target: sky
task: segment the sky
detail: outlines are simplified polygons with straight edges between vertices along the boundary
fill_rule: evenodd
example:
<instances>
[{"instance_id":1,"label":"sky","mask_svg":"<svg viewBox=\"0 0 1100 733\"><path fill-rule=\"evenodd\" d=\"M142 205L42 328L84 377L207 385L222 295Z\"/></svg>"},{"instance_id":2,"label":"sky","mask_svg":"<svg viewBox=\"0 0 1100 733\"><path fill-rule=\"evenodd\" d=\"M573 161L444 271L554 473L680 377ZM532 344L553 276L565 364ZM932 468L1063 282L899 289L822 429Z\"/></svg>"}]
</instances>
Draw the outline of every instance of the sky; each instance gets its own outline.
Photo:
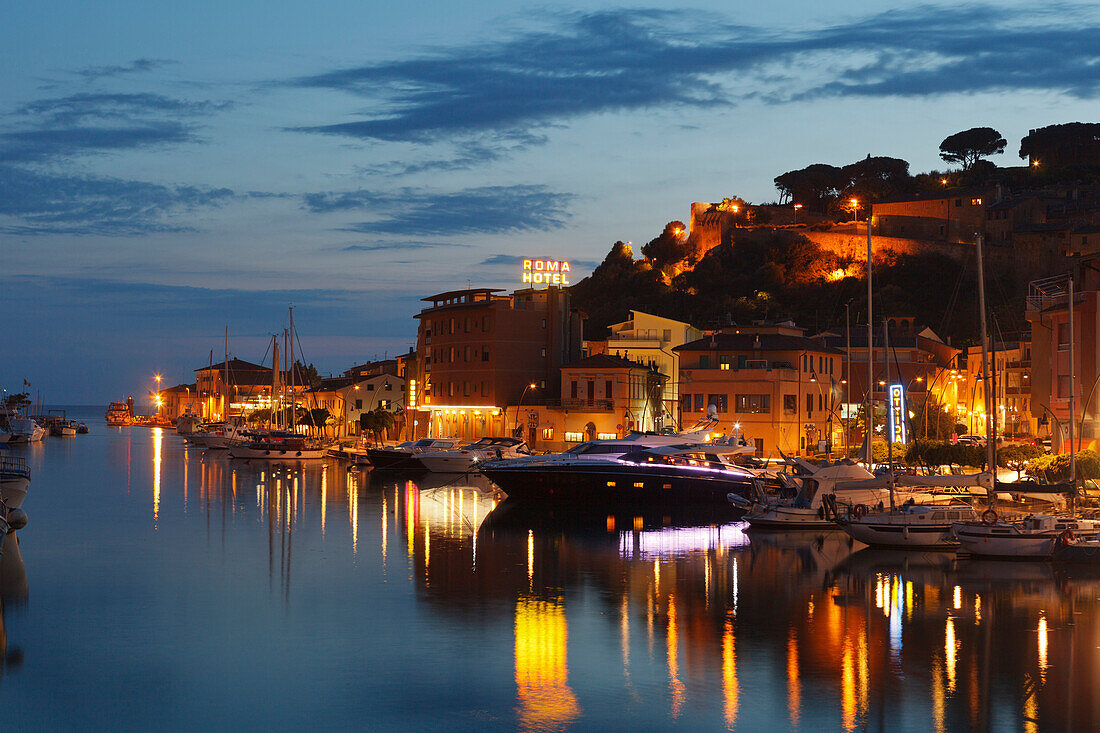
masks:
<instances>
[{"instance_id":1,"label":"sky","mask_svg":"<svg viewBox=\"0 0 1100 733\"><path fill-rule=\"evenodd\" d=\"M149 392L156 372L169 384L194 381L193 370L222 355L227 327L231 355L258 362L292 307L305 359L329 374L415 346L416 314L427 295L470 286L516 289L523 256L570 260L578 280L600 262L617 239L643 245L672 220L687 220L691 202L738 196L757 204L775 199L774 176L818 161L842 166L871 154L905 158L914 172L947 168L937 155L942 138L973 126L993 126L1009 141L999 165L1018 165L1019 138L1044 124L1100 120L1100 9L1091 4L818 2L781 0L751 5L704 1L682 6L626 6L596 1L554 5L491 1L368 3L358 0L299 2L42 1L6 7L0 41L0 389L30 389L51 403L97 403Z\"/></svg>"}]
</instances>

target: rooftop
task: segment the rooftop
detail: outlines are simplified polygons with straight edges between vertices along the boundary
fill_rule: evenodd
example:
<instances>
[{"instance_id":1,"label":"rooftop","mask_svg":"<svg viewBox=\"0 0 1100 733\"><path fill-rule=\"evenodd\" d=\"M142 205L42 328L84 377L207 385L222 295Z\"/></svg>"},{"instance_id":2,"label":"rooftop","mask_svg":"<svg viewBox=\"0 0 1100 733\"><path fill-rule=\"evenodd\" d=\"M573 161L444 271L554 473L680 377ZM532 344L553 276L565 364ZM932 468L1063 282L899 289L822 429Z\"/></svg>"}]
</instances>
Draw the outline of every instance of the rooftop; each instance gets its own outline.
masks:
<instances>
[{"instance_id":1,"label":"rooftop","mask_svg":"<svg viewBox=\"0 0 1100 733\"><path fill-rule=\"evenodd\" d=\"M676 352L697 351L811 351L816 353L843 354L841 350L825 345L818 341L804 336L796 336L784 334L754 333L717 333L674 348Z\"/></svg>"}]
</instances>

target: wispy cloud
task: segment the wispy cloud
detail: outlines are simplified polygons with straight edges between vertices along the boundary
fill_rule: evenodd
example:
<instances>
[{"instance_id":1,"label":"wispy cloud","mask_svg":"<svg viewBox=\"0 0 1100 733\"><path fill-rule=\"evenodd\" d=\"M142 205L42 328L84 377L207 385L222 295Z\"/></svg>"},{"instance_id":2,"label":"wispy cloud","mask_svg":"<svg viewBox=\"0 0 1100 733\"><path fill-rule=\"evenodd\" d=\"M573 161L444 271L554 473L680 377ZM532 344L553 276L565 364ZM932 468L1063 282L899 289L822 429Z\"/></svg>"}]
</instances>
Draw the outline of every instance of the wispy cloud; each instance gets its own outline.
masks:
<instances>
[{"instance_id":1,"label":"wispy cloud","mask_svg":"<svg viewBox=\"0 0 1100 733\"><path fill-rule=\"evenodd\" d=\"M505 266L512 267L521 265L525 259L531 259L531 256L520 256L500 253L493 255L479 263L480 266ZM577 260L569 259L570 265L574 268L578 267L592 269L598 265L596 261ZM559 256L545 256L544 259L551 260L559 259Z\"/></svg>"},{"instance_id":2,"label":"wispy cloud","mask_svg":"<svg viewBox=\"0 0 1100 733\"><path fill-rule=\"evenodd\" d=\"M0 165L0 230L12 234L136 235L159 231L182 231L191 229L172 218L179 214L220 206L233 198L235 194L230 189L189 186L169 186L152 183L97 176L66 175L37 172L20 166Z\"/></svg>"},{"instance_id":3,"label":"wispy cloud","mask_svg":"<svg viewBox=\"0 0 1100 733\"><path fill-rule=\"evenodd\" d=\"M731 105L754 97L774 104L825 96L910 96L1031 90L1053 91L1088 100L1100 94L1100 20L1092 6L1069 4L1011 8L980 4L960 6L924 5L880 13L846 23L804 31L778 30L738 25L713 14L637 9L544 15L531 21L536 26L501 34L472 46L456 46L418 57L332 70L288 81L291 86L336 90L367 99L382 112L357 119L297 128L302 131L384 141L430 142L442 139L521 139L537 129L594 113L669 108L704 108Z\"/></svg>"},{"instance_id":4,"label":"wispy cloud","mask_svg":"<svg viewBox=\"0 0 1100 733\"><path fill-rule=\"evenodd\" d=\"M84 93L38 100L23 106L10 115L14 129L0 133L0 156L7 162L42 162L95 153L146 148L199 141L197 118L230 108L231 103L223 102L182 100L151 93Z\"/></svg>"},{"instance_id":5,"label":"wispy cloud","mask_svg":"<svg viewBox=\"0 0 1100 733\"><path fill-rule=\"evenodd\" d=\"M148 72L176 63L175 61L165 59L145 58L138 58L126 64L112 65L88 66L73 72L87 81L94 81L102 78L136 74Z\"/></svg>"},{"instance_id":6,"label":"wispy cloud","mask_svg":"<svg viewBox=\"0 0 1100 733\"><path fill-rule=\"evenodd\" d=\"M476 234L492 234L561 228L568 217L567 207L573 198L571 194L551 191L542 185L480 187L441 193L410 189L391 191L360 190L306 194L303 198L304 208L313 213L329 213L355 211L365 211L375 216L372 220L344 225L343 229L362 233L413 236L450 236Z\"/></svg>"},{"instance_id":7,"label":"wispy cloud","mask_svg":"<svg viewBox=\"0 0 1100 733\"><path fill-rule=\"evenodd\" d=\"M353 244L342 247L341 252L372 252L417 250L441 248L468 248L472 245L457 243L402 241L404 242L388 242Z\"/></svg>"}]
</instances>

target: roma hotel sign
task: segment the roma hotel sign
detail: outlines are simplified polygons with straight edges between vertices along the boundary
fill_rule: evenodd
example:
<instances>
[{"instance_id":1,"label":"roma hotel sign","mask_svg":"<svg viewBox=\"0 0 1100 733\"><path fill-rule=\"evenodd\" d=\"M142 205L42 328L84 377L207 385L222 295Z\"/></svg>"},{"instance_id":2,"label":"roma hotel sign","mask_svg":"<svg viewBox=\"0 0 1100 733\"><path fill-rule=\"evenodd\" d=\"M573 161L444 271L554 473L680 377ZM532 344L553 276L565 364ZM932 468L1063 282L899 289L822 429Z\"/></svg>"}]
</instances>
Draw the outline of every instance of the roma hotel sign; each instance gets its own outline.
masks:
<instances>
[{"instance_id":1,"label":"roma hotel sign","mask_svg":"<svg viewBox=\"0 0 1100 733\"><path fill-rule=\"evenodd\" d=\"M522 263L522 283L568 286L571 269L567 261L542 260L538 259L524 259Z\"/></svg>"}]
</instances>

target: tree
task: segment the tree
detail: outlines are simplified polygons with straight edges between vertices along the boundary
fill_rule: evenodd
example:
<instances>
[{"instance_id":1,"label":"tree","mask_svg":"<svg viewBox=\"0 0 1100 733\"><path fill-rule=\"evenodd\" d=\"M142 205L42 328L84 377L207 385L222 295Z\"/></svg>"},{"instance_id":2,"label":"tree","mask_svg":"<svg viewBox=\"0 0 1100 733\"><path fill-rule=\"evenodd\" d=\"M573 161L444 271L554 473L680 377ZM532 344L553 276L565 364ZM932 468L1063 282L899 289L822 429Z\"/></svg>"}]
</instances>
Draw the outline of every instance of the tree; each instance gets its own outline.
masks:
<instances>
[{"instance_id":1,"label":"tree","mask_svg":"<svg viewBox=\"0 0 1100 733\"><path fill-rule=\"evenodd\" d=\"M641 247L641 254L652 261L655 267L662 269L681 262L686 259L690 249L686 244L686 226L681 221L670 221L665 227L661 235Z\"/></svg>"},{"instance_id":2,"label":"tree","mask_svg":"<svg viewBox=\"0 0 1100 733\"><path fill-rule=\"evenodd\" d=\"M1042 451L1036 446L1020 444L1005 445L996 451L996 457L997 465L1016 471L1018 481L1029 462L1042 455Z\"/></svg>"},{"instance_id":3,"label":"tree","mask_svg":"<svg viewBox=\"0 0 1100 733\"><path fill-rule=\"evenodd\" d=\"M1075 122L1063 124L1052 125L1034 130L1022 139L1019 154L1019 158L1026 158L1030 156L1042 165L1061 162L1072 161L1086 165L1094 165L1100 162L1100 123L1086 123Z\"/></svg>"},{"instance_id":4,"label":"tree","mask_svg":"<svg viewBox=\"0 0 1100 733\"><path fill-rule=\"evenodd\" d=\"M911 192L916 184L909 173L909 164L906 160L884 156L868 156L864 159L845 166L841 170L848 182L836 203L842 209L847 208L850 199L855 198L860 202L860 208L866 207L867 204Z\"/></svg>"},{"instance_id":5,"label":"tree","mask_svg":"<svg viewBox=\"0 0 1100 733\"><path fill-rule=\"evenodd\" d=\"M301 361L296 360L294 377L297 384L299 382L312 388L318 387L321 382L321 378L315 366L311 363L307 366L303 365Z\"/></svg>"},{"instance_id":6,"label":"tree","mask_svg":"<svg viewBox=\"0 0 1100 733\"><path fill-rule=\"evenodd\" d=\"M824 214L848 182L842 170L835 166L818 163L802 169L789 171L774 178L774 183L780 194L780 203L785 202L802 204L808 211Z\"/></svg>"},{"instance_id":7,"label":"tree","mask_svg":"<svg viewBox=\"0 0 1100 733\"><path fill-rule=\"evenodd\" d=\"M940 156L945 162L961 164L963 172L967 171L982 158L1004 152L1007 142L996 129L986 127L976 127L950 135L940 143Z\"/></svg>"},{"instance_id":8,"label":"tree","mask_svg":"<svg viewBox=\"0 0 1100 733\"><path fill-rule=\"evenodd\" d=\"M382 435L393 428L395 424L394 416L383 408L379 407L374 410L360 414L360 428L363 433L370 433L374 435L376 442L382 442Z\"/></svg>"}]
</instances>

